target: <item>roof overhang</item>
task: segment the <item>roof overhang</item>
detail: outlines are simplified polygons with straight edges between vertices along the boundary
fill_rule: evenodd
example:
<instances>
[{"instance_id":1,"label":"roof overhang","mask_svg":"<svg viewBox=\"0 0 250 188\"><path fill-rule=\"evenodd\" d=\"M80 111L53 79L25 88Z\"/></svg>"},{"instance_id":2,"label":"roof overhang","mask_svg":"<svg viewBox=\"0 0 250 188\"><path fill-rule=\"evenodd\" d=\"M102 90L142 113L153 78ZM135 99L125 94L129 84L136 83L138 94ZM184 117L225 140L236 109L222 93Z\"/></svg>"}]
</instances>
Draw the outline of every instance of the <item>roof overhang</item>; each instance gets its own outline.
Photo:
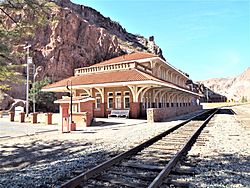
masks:
<instances>
[{"instance_id":1,"label":"roof overhang","mask_svg":"<svg viewBox=\"0 0 250 188\"><path fill-rule=\"evenodd\" d=\"M73 90L78 89L100 88L105 87L115 87L120 86L137 85L141 86L158 87L163 87L170 88L183 92L193 95L201 97L204 95L202 94L196 93L182 88L172 84L165 82L158 81L152 80L146 80L142 81L138 81L120 82L107 83L97 84L77 85L73 85L72 88ZM59 86L61 87L47 88L43 88L42 91L49 92L69 92L66 88L66 86Z\"/></svg>"},{"instance_id":2,"label":"roof overhang","mask_svg":"<svg viewBox=\"0 0 250 188\"><path fill-rule=\"evenodd\" d=\"M96 99L89 97L88 98L77 100L72 100L72 103L77 103L90 101L94 101ZM53 102L59 104L64 103L70 103L70 97L68 97L67 100L63 99L60 99Z\"/></svg>"}]
</instances>

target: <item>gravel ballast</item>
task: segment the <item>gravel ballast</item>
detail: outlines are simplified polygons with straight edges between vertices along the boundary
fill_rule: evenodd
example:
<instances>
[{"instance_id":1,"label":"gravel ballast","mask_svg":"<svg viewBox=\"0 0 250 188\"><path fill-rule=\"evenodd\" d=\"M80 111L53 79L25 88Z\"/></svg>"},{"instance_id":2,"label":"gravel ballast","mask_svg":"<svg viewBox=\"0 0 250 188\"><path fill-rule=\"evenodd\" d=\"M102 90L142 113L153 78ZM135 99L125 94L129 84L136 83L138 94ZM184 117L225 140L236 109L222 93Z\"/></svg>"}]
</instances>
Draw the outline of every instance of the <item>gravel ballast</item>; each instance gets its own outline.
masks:
<instances>
[{"instance_id":1,"label":"gravel ballast","mask_svg":"<svg viewBox=\"0 0 250 188\"><path fill-rule=\"evenodd\" d=\"M83 172L108 159L158 134L183 121L192 115L188 115L181 117L179 121L173 121L157 123L149 126L144 120L125 120L124 124L121 123L113 126L93 127L87 128L83 131L78 131L68 134L63 134L59 132L51 132L25 137L0 140L0 188L11 187L55 187L65 182L70 178L74 177L81 172ZM224 113L214 115L215 116L204 130L204 144L195 144L188 154L188 158L196 164L195 168L198 173L194 176L185 177L186 180L198 187L248 187L250 184L249 180L250 174L249 154L250 150L249 146L250 140L249 126L241 124L240 120L236 115ZM246 111L245 108L249 109L250 106L242 108L239 105L234 112Z\"/></svg>"},{"instance_id":2,"label":"gravel ballast","mask_svg":"<svg viewBox=\"0 0 250 188\"><path fill-rule=\"evenodd\" d=\"M190 182L197 187L250 187L250 138L249 123L246 128L246 124L242 124L239 120L236 115L230 113L230 109L237 110L246 108L246 106L238 106L231 108L223 108L220 113L215 115L213 119L209 122L207 126L202 133L201 136L205 141L202 145L201 142L195 144L189 152L188 155L188 159L196 164L195 168L197 172L196 176L187 178L189 182Z\"/></svg>"},{"instance_id":3,"label":"gravel ballast","mask_svg":"<svg viewBox=\"0 0 250 188\"><path fill-rule=\"evenodd\" d=\"M116 126L114 122L112 126L99 126L86 128L82 131L76 131L69 134L63 134L59 132L52 132L19 138L3 139L0 142L0 151L1 155L0 162L0 188L12 187L52 187L60 185L64 182L80 173L85 171L123 151L127 150L132 147L160 133L181 122L185 119L199 112L187 115L181 117L180 120L156 123L152 125L148 125L145 120L118 119L108 120L118 122Z\"/></svg>"}]
</instances>

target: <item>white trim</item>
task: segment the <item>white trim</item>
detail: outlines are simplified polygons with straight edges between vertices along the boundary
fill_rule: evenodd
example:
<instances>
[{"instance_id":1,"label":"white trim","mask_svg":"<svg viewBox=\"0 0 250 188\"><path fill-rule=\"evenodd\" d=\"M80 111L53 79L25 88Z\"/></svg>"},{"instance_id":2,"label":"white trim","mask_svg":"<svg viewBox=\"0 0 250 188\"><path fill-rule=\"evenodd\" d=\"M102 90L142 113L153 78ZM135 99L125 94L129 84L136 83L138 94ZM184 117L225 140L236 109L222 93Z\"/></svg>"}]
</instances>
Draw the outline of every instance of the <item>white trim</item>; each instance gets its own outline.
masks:
<instances>
[{"instance_id":1,"label":"white trim","mask_svg":"<svg viewBox=\"0 0 250 188\"><path fill-rule=\"evenodd\" d=\"M181 87L175 86L170 84L157 81L151 80L146 80L144 81L139 81L121 82L110 83L98 84L80 85L72 86L72 88L76 89L80 89L84 87L88 87L86 88L93 87L103 87L107 86L111 87L114 86L118 86L139 85L149 85L161 87L159 86L165 86L171 88L177 89L178 90L183 91L190 94L202 97L204 95L202 94L196 93L185 89L179 88ZM65 86L60 86L62 87L50 88L46 89L42 89L42 91L53 92L62 92L66 91Z\"/></svg>"},{"instance_id":2,"label":"white trim","mask_svg":"<svg viewBox=\"0 0 250 188\"><path fill-rule=\"evenodd\" d=\"M120 91L116 91L115 94L115 96L121 96L122 94L122 92ZM120 95L116 95L119 93L120 93Z\"/></svg>"},{"instance_id":3,"label":"white trim","mask_svg":"<svg viewBox=\"0 0 250 188\"><path fill-rule=\"evenodd\" d=\"M122 109L122 97L120 96L115 96L115 109ZM120 108L118 108L118 107L117 104L118 106L117 99L118 99L120 99Z\"/></svg>"},{"instance_id":4,"label":"white trim","mask_svg":"<svg viewBox=\"0 0 250 188\"><path fill-rule=\"evenodd\" d=\"M113 93L114 92L107 92L107 96L109 97L113 96L112 97L114 96ZM108 95L111 94L113 95Z\"/></svg>"},{"instance_id":5,"label":"white trim","mask_svg":"<svg viewBox=\"0 0 250 188\"><path fill-rule=\"evenodd\" d=\"M110 108L109 108L110 102L109 104L109 99L112 98L113 99L113 103L114 103L114 97L112 96L110 96L106 99L108 99L107 102L107 107L108 111L109 109L113 109L113 105L112 103L112 107Z\"/></svg>"},{"instance_id":6,"label":"white trim","mask_svg":"<svg viewBox=\"0 0 250 188\"><path fill-rule=\"evenodd\" d=\"M129 103L130 103L130 96L126 95L124 95L123 98L123 103L124 107L123 105L124 109L129 109L130 109L130 104L129 107L129 108L126 108L126 104L125 99L128 98L129 99Z\"/></svg>"},{"instance_id":7,"label":"white trim","mask_svg":"<svg viewBox=\"0 0 250 188\"><path fill-rule=\"evenodd\" d=\"M185 77L189 79L190 79L188 76L181 72L176 68L168 62L166 61L165 61L159 57L156 58L163 62L171 68L173 69Z\"/></svg>"},{"instance_id":8,"label":"white trim","mask_svg":"<svg viewBox=\"0 0 250 188\"><path fill-rule=\"evenodd\" d=\"M104 103L105 102L104 97L105 97L104 94L104 88L95 88L100 94L102 98L101 101L102 99L102 103Z\"/></svg>"},{"instance_id":9,"label":"white trim","mask_svg":"<svg viewBox=\"0 0 250 188\"><path fill-rule=\"evenodd\" d=\"M77 103L73 103L72 106L72 112L75 113L79 112L79 108L78 110L79 105ZM75 108L76 108L76 109L75 110Z\"/></svg>"},{"instance_id":10,"label":"white trim","mask_svg":"<svg viewBox=\"0 0 250 188\"><path fill-rule=\"evenodd\" d=\"M101 106L101 97L100 96L96 96L98 97L95 97L95 109L100 109L100 107L97 107L97 99L99 99L100 101L99 105Z\"/></svg>"},{"instance_id":11,"label":"white trim","mask_svg":"<svg viewBox=\"0 0 250 188\"><path fill-rule=\"evenodd\" d=\"M76 103L85 102L92 100L92 101L96 99L93 98L88 98L84 99L75 101L73 99L72 103ZM53 102L57 104L64 103L70 103L70 99L67 101L55 101ZM60 100L60 99L59 98L59 100Z\"/></svg>"},{"instance_id":12,"label":"white trim","mask_svg":"<svg viewBox=\"0 0 250 188\"><path fill-rule=\"evenodd\" d=\"M130 95L130 91L124 91L123 94L125 96L129 96ZM125 94L128 93L128 95Z\"/></svg>"},{"instance_id":13,"label":"white trim","mask_svg":"<svg viewBox=\"0 0 250 188\"><path fill-rule=\"evenodd\" d=\"M94 66L90 66L90 68L93 67L98 67L110 65L115 65L123 63L131 63L131 64L136 62L140 62L138 63L142 62L146 62L157 59L158 58L159 58L157 55L156 57L144 58L140 59L136 59L132 60L134 59L126 61L122 61L114 63L108 64L102 64L98 65L99 63ZM80 69L82 68L77 68Z\"/></svg>"}]
</instances>

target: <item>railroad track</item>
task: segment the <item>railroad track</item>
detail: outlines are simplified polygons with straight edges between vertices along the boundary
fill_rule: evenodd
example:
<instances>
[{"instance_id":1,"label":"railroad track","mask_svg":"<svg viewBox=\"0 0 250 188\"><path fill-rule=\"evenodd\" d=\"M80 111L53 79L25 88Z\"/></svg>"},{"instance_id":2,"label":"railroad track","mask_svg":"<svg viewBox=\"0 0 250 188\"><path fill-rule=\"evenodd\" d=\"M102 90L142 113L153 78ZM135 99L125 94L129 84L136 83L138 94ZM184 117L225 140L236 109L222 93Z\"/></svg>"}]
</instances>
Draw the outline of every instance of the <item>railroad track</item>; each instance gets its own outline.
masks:
<instances>
[{"instance_id":1,"label":"railroad track","mask_svg":"<svg viewBox=\"0 0 250 188\"><path fill-rule=\"evenodd\" d=\"M162 185L168 185L172 182L167 178L171 173L175 173L174 168L177 163L188 151L190 149L202 130L217 111L217 109L210 109L212 110L207 110L175 126L160 134L125 152L120 154L105 162L83 173L63 184L60 188L83 187L148 187L153 188Z\"/></svg>"}]
</instances>

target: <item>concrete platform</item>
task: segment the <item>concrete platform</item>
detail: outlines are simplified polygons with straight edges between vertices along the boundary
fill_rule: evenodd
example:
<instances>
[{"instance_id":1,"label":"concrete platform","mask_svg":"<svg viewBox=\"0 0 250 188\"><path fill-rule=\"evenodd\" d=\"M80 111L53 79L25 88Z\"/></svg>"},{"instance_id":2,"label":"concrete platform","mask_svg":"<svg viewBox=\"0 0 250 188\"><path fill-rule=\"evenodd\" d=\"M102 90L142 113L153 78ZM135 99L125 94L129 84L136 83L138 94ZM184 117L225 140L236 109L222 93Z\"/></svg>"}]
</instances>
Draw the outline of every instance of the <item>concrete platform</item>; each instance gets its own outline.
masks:
<instances>
[{"instance_id":1,"label":"concrete platform","mask_svg":"<svg viewBox=\"0 0 250 188\"><path fill-rule=\"evenodd\" d=\"M8 138L25 136L37 134L45 132L57 131L60 130L60 126L56 125L52 125L36 124L27 123L11 122L9 121L8 117L2 117L4 118L0 118L0 139Z\"/></svg>"}]
</instances>

